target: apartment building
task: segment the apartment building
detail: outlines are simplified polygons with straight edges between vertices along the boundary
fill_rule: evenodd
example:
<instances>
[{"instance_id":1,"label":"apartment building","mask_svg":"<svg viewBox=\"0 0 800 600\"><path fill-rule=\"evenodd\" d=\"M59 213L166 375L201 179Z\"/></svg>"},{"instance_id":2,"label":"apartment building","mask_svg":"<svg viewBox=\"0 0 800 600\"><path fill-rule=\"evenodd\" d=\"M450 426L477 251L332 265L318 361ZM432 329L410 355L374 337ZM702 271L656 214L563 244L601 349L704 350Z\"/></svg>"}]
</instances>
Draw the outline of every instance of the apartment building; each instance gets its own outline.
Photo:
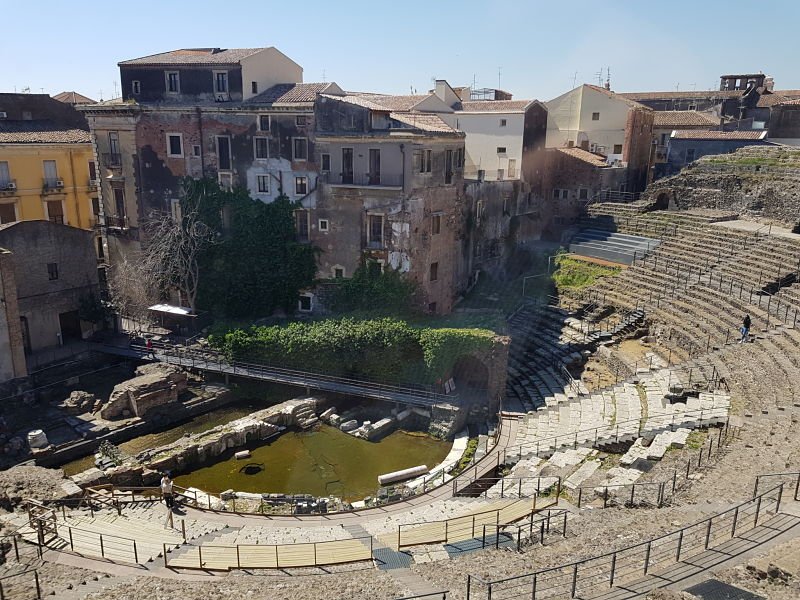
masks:
<instances>
[{"instance_id":1,"label":"apartment building","mask_svg":"<svg viewBox=\"0 0 800 600\"><path fill-rule=\"evenodd\" d=\"M86 229L92 229L99 211L98 173L92 149L88 126L84 117L70 106L43 94L5 94L0 94L0 225L18 221L45 220Z\"/></svg>"}]
</instances>

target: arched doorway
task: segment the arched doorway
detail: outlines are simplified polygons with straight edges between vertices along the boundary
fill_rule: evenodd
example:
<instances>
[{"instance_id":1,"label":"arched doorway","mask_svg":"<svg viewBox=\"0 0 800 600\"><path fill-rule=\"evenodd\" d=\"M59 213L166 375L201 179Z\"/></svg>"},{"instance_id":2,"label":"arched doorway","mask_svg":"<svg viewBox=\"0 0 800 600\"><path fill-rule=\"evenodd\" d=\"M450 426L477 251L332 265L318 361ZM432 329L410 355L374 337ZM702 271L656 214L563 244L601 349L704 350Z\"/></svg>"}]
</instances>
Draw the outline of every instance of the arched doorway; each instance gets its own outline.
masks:
<instances>
[{"instance_id":1,"label":"arched doorway","mask_svg":"<svg viewBox=\"0 0 800 600\"><path fill-rule=\"evenodd\" d=\"M489 380L489 375L488 368L479 360L472 356L466 355L460 357L455 363L452 376L456 386L456 392L461 396L476 396L485 397L487 393Z\"/></svg>"},{"instance_id":2,"label":"arched doorway","mask_svg":"<svg viewBox=\"0 0 800 600\"><path fill-rule=\"evenodd\" d=\"M663 192L658 194L655 204L655 208L658 210L667 210L669 207L669 200L670 202L669 193Z\"/></svg>"}]
</instances>

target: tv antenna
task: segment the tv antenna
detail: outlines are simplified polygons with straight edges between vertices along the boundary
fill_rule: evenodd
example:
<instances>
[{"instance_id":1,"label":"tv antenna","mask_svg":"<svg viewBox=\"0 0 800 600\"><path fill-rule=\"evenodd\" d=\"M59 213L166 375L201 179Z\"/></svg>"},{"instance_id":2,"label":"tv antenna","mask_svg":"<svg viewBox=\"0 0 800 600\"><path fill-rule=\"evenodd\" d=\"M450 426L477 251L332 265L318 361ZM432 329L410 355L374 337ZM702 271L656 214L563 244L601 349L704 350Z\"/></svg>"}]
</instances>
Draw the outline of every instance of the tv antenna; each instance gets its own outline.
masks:
<instances>
[{"instance_id":1,"label":"tv antenna","mask_svg":"<svg viewBox=\"0 0 800 600\"><path fill-rule=\"evenodd\" d=\"M499 66L498 69L498 89L501 89L501 80L502 66Z\"/></svg>"},{"instance_id":2,"label":"tv antenna","mask_svg":"<svg viewBox=\"0 0 800 600\"><path fill-rule=\"evenodd\" d=\"M117 97L118 95L118 89L117 82L115 81L113 82L114 90L114 97Z\"/></svg>"}]
</instances>

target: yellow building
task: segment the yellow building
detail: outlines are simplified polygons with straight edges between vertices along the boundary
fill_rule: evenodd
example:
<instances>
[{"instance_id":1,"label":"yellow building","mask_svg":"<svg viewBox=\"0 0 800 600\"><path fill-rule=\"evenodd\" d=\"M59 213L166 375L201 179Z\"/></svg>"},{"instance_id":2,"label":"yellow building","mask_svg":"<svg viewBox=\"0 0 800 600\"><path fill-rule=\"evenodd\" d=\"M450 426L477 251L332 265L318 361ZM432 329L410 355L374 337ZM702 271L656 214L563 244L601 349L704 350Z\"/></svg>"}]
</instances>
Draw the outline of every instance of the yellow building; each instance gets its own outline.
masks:
<instances>
[{"instance_id":1,"label":"yellow building","mask_svg":"<svg viewBox=\"0 0 800 600\"><path fill-rule=\"evenodd\" d=\"M83 117L70 106L40 94L0 94L0 225L16 221L47 220L85 229L91 229L99 212L97 175L89 132Z\"/></svg>"}]
</instances>

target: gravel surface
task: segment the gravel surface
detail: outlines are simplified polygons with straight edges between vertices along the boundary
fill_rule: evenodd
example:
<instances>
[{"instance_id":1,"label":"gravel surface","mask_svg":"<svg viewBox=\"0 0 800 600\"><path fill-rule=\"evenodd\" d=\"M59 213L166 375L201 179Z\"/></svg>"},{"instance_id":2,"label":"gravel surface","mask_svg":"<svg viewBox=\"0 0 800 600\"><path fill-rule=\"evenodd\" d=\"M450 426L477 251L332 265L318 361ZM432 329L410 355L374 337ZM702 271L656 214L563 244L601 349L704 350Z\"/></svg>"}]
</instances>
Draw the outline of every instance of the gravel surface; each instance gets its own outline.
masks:
<instances>
[{"instance_id":1,"label":"gravel surface","mask_svg":"<svg viewBox=\"0 0 800 600\"><path fill-rule=\"evenodd\" d=\"M61 485L65 480L63 471L59 469L50 469L34 466L16 466L4 471L0 471L0 495L5 494L14 504L18 504L23 498L32 498L42 500L64 497Z\"/></svg>"}]
</instances>

